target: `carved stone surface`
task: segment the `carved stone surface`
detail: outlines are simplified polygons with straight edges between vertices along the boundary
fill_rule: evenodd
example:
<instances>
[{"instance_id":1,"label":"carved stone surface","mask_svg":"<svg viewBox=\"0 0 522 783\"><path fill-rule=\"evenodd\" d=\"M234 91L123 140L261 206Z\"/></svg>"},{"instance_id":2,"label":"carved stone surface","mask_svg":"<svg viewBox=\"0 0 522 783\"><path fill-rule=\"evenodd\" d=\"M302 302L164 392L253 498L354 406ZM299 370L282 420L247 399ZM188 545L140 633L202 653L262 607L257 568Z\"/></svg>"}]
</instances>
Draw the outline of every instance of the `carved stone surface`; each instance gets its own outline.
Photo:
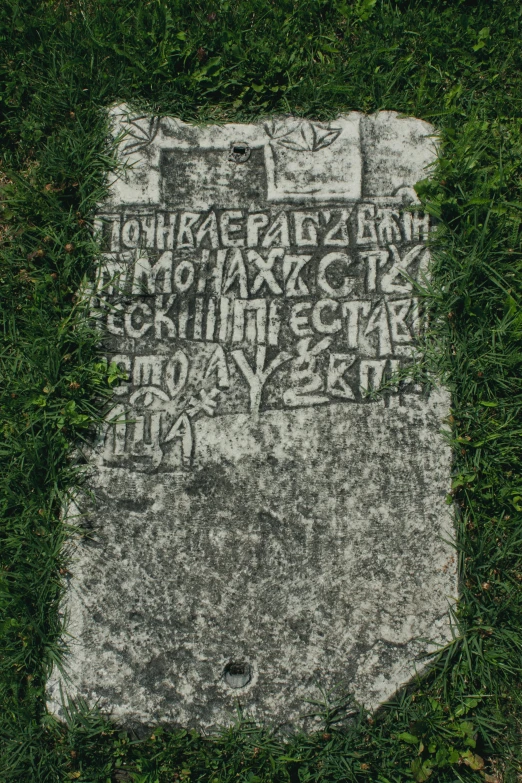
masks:
<instances>
[{"instance_id":1,"label":"carved stone surface","mask_svg":"<svg viewBox=\"0 0 522 783\"><path fill-rule=\"evenodd\" d=\"M60 715L59 684L126 721L176 723L208 728L233 721L238 702L255 719L300 726L319 685L327 689L340 685L369 707L376 707L421 668L418 655L449 638L448 606L457 594L452 522L444 501L450 472L450 452L439 431L450 407L447 393L397 381L394 375L412 359L416 336L423 327L423 315L411 283L427 274L429 218L417 209L414 187L436 155L431 125L387 111L369 117L353 112L327 124L289 117L259 124L195 127L173 119L136 116L119 106L113 110L114 133L124 133L119 152L129 167L114 183L97 221L106 249L93 292L93 315L99 319L108 360L119 365L129 378L115 390L115 404L90 458L92 496L77 499L87 537L76 542L66 603L70 641L66 681L56 673L49 684L50 706Z\"/></svg>"}]
</instances>

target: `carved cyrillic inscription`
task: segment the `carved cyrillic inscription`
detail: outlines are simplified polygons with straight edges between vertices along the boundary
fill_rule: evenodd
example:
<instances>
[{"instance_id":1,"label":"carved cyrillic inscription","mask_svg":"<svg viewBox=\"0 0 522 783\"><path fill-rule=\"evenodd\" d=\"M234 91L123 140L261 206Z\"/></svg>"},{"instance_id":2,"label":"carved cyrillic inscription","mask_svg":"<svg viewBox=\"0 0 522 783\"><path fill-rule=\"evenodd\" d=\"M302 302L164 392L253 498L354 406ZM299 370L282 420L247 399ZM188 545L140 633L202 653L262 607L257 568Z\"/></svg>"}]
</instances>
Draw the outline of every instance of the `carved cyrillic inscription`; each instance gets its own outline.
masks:
<instances>
[{"instance_id":1,"label":"carved cyrillic inscription","mask_svg":"<svg viewBox=\"0 0 522 783\"><path fill-rule=\"evenodd\" d=\"M255 417L263 410L344 403L375 403L372 393L409 363L422 325L422 310L414 294L415 283L424 279L430 254L425 245L429 230L429 216L415 210L366 202L324 209L169 211L136 209L98 216L97 226L106 248L93 289L93 315L103 324L110 359L126 373L127 380L116 391L122 402L111 412L112 425L106 435L104 459L107 464L128 463L145 470L165 465L189 468L197 446L194 425L198 417L245 413ZM387 383L388 393L399 395L399 385ZM408 392L419 392L421 387L409 385Z\"/></svg>"}]
</instances>

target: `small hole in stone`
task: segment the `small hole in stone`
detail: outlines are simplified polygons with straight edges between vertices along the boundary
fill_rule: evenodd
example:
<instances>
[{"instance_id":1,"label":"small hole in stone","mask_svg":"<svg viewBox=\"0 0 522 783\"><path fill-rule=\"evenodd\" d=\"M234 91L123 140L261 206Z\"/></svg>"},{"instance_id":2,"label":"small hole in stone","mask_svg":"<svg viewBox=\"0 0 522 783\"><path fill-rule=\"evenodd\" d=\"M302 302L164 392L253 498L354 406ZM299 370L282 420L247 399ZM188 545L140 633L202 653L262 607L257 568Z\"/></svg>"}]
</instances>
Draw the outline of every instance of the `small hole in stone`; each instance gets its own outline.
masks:
<instances>
[{"instance_id":1,"label":"small hole in stone","mask_svg":"<svg viewBox=\"0 0 522 783\"><path fill-rule=\"evenodd\" d=\"M235 689L244 687L251 681L251 668L249 664L245 662L230 662L225 667L223 674L224 682L230 687Z\"/></svg>"},{"instance_id":2,"label":"small hole in stone","mask_svg":"<svg viewBox=\"0 0 522 783\"><path fill-rule=\"evenodd\" d=\"M249 159L251 151L249 145L245 142L241 142L239 141L231 143L229 150L228 157L230 161L237 163L244 163Z\"/></svg>"}]
</instances>

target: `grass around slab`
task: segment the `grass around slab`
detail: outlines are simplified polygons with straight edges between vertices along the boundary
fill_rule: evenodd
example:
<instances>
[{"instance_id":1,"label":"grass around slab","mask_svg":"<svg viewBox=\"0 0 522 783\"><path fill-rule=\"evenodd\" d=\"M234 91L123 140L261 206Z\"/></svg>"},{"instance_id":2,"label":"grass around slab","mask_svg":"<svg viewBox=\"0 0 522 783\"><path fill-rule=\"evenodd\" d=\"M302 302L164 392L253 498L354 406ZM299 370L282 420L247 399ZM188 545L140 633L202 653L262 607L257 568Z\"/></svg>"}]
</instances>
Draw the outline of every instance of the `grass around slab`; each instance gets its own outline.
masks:
<instances>
[{"instance_id":1,"label":"grass around slab","mask_svg":"<svg viewBox=\"0 0 522 783\"><path fill-rule=\"evenodd\" d=\"M522 774L522 486L521 465L522 421L522 244L522 7L517 0L396 0L217 0L207 2L176 0L4 0L0 5L0 288L2 323L0 358L1 431L0 442L0 782L161 783L258 783L452 781L519 782ZM429 674L370 717L332 693L312 709L322 716L323 728L315 734L284 737L242 719L215 738L161 728L134 736L80 705L71 708L66 726L45 713L44 680L62 652L62 621L57 609L68 575L64 544L68 534L59 512L82 472L76 444L91 434L115 380L97 354L97 342L76 293L100 252L91 235L92 218L114 164L104 109L116 100L189 121L245 121L274 112L326 119L342 111L392 109L431 121L441 132L441 157L432 181L420 184L419 194L440 225L433 246L434 270L425 298L432 314L425 349L426 369L438 372L452 391L451 438L454 457L451 503L455 510L462 595L455 617L456 637L439 656Z\"/></svg>"}]
</instances>

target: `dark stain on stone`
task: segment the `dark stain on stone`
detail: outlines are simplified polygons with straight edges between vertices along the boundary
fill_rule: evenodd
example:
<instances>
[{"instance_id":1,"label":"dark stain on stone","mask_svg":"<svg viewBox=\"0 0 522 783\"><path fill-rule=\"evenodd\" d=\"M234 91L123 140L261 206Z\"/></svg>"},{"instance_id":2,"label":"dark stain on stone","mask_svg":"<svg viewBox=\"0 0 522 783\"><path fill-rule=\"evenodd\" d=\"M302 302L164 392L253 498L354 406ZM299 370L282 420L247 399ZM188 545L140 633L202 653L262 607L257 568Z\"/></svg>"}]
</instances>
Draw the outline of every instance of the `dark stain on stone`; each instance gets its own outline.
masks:
<instances>
[{"instance_id":1,"label":"dark stain on stone","mask_svg":"<svg viewBox=\"0 0 522 783\"><path fill-rule=\"evenodd\" d=\"M148 498L143 497L139 498L122 498L119 502L120 507L124 510L138 513L142 513L146 511L152 506L154 502L154 498Z\"/></svg>"},{"instance_id":2,"label":"dark stain on stone","mask_svg":"<svg viewBox=\"0 0 522 783\"><path fill-rule=\"evenodd\" d=\"M262 529L266 531L268 529L273 534L279 534L283 526L283 522L277 515L270 511L264 510L260 510L257 515L258 520Z\"/></svg>"},{"instance_id":3,"label":"dark stain on stone","mask_svg":"<svg viewBox=\"0 0 522 783\"><path fill-rule=\"evenodd\" d=\"M164 686L162 682L171 672L172 666L171 662L169 662L164 654L160 654L150 659L144 666L139 675L140 685L148 691L153 692L164 690Z\"/></svg>"},{"instance_id":4,"label":"dark stain on stone","mask_svg":"<svg viewBox=\"0 0 522 783\"><path fill-rule=\"evenodd\" d=\"M230 480L231 470L231 466L225 466L220 463L195 471L193 478L185 485L185 491L189 496L201 498L207 498L217 496L233 497L232 493L233 487Z\"/></svg>"}]
</instances>

